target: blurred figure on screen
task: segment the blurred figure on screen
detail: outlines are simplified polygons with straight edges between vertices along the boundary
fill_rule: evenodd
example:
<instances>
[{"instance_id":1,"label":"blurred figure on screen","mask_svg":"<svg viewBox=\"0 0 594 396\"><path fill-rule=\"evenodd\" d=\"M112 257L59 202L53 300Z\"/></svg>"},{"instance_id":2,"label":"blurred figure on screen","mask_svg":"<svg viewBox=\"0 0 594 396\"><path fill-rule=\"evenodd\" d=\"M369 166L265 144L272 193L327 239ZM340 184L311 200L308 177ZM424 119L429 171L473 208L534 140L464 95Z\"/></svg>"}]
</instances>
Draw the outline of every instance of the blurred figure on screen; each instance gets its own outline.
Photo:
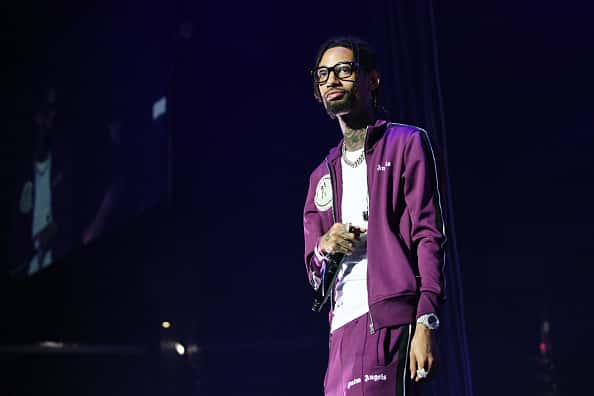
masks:
<instances>
[{"instance_id":1,"label":"blurred figure on screen","mask_svg":"<svg viewBox=\"0 0 594 396\"><path fill-rule=\"evenodd\" d=\"M71 244L70 233L71 215L70 156L66 154L67 146L62 133L58 133L56 126L57 112L57 93L53 87L45 91L40 104L33 116L33 131L31 151L28 155L23 155L24 163L17 187L16 208L14 215L12 238L13 242L11 247L14 251L11 267L11 273L16 276L31 275L50 265L56 258L64 255Z\"/></svg>"}]
</instances>

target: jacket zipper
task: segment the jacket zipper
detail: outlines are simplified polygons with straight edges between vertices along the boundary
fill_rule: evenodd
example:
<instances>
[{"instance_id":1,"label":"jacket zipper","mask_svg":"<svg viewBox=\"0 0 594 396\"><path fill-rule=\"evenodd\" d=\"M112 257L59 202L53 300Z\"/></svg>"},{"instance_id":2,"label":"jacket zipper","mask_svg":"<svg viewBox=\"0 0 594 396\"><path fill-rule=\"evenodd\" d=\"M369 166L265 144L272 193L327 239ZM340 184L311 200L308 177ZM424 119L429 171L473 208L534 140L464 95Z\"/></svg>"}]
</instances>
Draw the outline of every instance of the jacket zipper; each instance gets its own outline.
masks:
<instances>
[{"instance_id":1,"label":"jacket zipper","mask_svg":"<svg viewBox=\"0 0 594 396\"><path fill-rule=\"evenodd\" d=\"M369 190L370 192L369 183L369 179L368 175L369 169L369 165L367 159L367 141L369 134L369 126L367 129L364 144L364 150L365 162L367 166L366 176L367 188L367 221L369 221L370 207L370 199ZM371 335L375 335L375 328L372 315L371 314L371 310L369 304L369 264L368 262L367 273L367 285L369 317L370 322L369 325Z\"/></svg>"},{"instance_id":2,"label":"jacket zipper","mask_svg":"<svg viewBox=\"0 0 594 396\"><path fill-rule=\"evenodd\" d=\"M337 214L336 209L336 198L334 184L334 178L333 171L327 158L325 160L326 164L329 174L331 183L332 195L332 214L333 224L336 223ZM329 297L331 302L331 307L333 311L334 308L334 298L333 294L334 288L331 288Z\"/></svg>"},{"instance_id":3,"label":"jacket zipper","mask_svg":"<svg viewBox=\"0 0 594 396\"><path fill-rule=\"evenodd\" d=\"M336 223L337 214L336 211L336 198L334 186L334 176L333 171L327 158L326 158L325 162L330 176L332 191L332 199L333 203L332 208L333 223ZM367 218L369 219L370 206L369 191L369 178L366 173L367 189ZM369 306L369 317L370 321L369 326L371 335L375 335L375 327ZM366 152L367 144L367 140L369 133L369 128L368 126L364 146L364 153L366 164L367 162L367 157ZM369 297L369 271L367 271L367 277L368 299ZM331 290L331 296L332 308L334 308L334 303L333 290Z\"/></svg>"},{"instance_id":4,"label":"jacket zipper","mask_svg":"<svg viewBox=\"0 0 594 396\"><path fill-rule=\"evenodd\" d=\"M334 183L334 178L333 171L327 158L325 160L326 164L329 174L331 182L332 194L332 213L333 223L336 223L336 219L337 215L336 210L336 205Z\"/></svg>"}]
</instances>

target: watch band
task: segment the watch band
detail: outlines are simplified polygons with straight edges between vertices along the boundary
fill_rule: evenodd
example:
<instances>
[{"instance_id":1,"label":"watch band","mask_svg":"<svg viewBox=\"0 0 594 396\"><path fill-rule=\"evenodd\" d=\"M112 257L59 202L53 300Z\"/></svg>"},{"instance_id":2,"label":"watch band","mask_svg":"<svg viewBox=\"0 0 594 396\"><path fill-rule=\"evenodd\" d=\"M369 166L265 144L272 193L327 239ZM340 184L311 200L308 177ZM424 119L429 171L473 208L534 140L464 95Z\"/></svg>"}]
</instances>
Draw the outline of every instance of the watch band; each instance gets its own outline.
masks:
<instances>
[{"instance_id":1,"label":"watch band","mask_svg":"<svg viewBox=\"0 0 594 396\"><path fill-rule=\"evenodd\" d=\"M440 322L438 317L434 313L430 313L428 314L424 314L419 317L416 322L418 324L422 324L424 325L431 330L435 330L439 328Z\"/></svg>"}]
</instances>

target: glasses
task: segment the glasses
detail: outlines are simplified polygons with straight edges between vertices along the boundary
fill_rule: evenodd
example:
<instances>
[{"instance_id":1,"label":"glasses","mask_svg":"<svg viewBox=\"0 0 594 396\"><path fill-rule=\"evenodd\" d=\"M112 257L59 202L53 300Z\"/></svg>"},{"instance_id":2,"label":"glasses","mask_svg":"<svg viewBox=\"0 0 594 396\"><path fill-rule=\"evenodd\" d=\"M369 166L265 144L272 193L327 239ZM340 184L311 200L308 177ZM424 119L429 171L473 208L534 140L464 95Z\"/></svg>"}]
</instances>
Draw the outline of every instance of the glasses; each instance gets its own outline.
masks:
<instances>
[{"instance_id":1,"label":"glasses","mask_svg":"<svg viewBox=\"0 0 594 396\"><path fill-rule=\"evenodd\" d=\"M353 72L357 70L358 64L354 62L341 62L331 67L319 67L312 70L311 73L316 83L323 83L327 81L329 77L331 72L334 72L335 77L341 80L344 80L352 76Z\"/></svg>"}]
</instances>

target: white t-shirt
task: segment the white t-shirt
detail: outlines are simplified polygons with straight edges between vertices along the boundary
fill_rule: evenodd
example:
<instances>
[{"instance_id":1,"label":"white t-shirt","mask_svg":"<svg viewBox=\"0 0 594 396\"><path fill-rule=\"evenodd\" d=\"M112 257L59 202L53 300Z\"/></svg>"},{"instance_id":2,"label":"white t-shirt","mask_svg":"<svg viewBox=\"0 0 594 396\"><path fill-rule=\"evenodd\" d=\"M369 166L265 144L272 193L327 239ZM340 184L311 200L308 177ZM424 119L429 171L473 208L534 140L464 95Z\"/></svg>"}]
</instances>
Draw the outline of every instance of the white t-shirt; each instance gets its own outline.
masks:
<instances>
[{"instance_id":1,"label":"white t-shirt","mask_svg":"<svg viewBox=\"0 0 594 396\"><path fill-rule=\"evenodd\" d=\"M360 241L356 242L351 256L347 256L343 262L337 278L334 313L331 325L331 332L369 311L367 287L367 233L360 235ZM342 168L343 190L341 207L342 215L341 223L347 223L367 229L367 222L364 218L363 213L368 211L368 200L367 167L365 161L353 169L342 160ZM362 154L363 149L351 152L346 151L347 159L353 163Z\"/></svg>"},{"instance_id":2,"label":"white t-shirt","mask_svg":"<svg viewBox=\"0 0 594 396\"><path fill-rule=\"evenodd\" d=\"M34 184L34 205L33 210L32 237L34 237L48 225L52 222L51 177L51 154L44 162L34 162L34 171L35 175ZM29 264L28 274L32 274L49 265L52 260L52 252L50 250L41 252L33 256Z\"/></svg>"}]
</instances>

